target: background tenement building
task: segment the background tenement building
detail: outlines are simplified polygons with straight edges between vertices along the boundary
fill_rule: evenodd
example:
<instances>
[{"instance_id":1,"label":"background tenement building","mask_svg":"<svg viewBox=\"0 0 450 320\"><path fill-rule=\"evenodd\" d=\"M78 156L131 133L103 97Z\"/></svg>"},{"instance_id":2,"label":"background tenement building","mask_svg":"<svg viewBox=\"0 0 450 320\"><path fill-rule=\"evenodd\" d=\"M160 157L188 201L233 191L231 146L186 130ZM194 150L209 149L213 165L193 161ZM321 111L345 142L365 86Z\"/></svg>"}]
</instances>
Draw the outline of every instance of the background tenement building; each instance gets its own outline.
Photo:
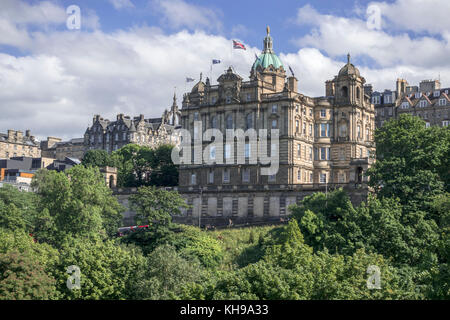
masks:
<instances>
[{"instance_id":1,"label":"background tenement building","mask_svg":"<svg viewBox=\"0 0 450 320\"><path fill-rule=\"evenodd\" d=\"M30 135L30 130L26 130L25 135L20 131L8 130L6 134L0 132L0 159L8 159L12 157L40 157L41 155L39 144L35 137Z\"/></svg>"},{"instance_id":2,"label":"background tenement building","mask_svg":"<svg viewBox=\"0 0 450 320\"><path fill-rule=\"evenodd\" d=\"M375 106L376 114L376 123L377 127L381 127L388 119L396 118L401 114L407 113L412 115L421 117L425 121L427 126L433 125L446 126L449 124L449 113L450 105L449 94L450 88L441 88L440 80L424 80L420 82L419 86L410 86L406 80L402 79L397 79L396 84L396 91L386 90L383 92L372 92L371 95L372 102Z\"/></svg>"},{"instance_id":3,"label":"background tenement building","mask_svg":"<svg viewBox=\"0 0 450 320\"><path fill-rule=\"evenodd\" d=\"M145 119L142 114L138 117L131 118L122 114L117 115L116 121L112 121L103 118L99 115L94 116L92 126L87 128L84 137L84 143L86 150L101 149L110 152L117 150L130 143L146 146L153 148L161 144L171 144L176 145L179 143L177 135L175 133L175 128L180 124L180 113L176 102L176 98L174 94L172 105L170 111L166 110L161 118L157 118Z\"/></svg>"},{"instance_id":4,"label":"background tenement building","mask_svg":"<svg viewBox=\"0 0 450 320\"><path fill-rule=\"evenodd\" d=\"M62 139L53 137L48 137L46 141L41 141L41 153L43 157L48 157L63 161L66 157L71 158L78 159L82 159L86 150L84 142L84 138L74 138L67 141L62 141Z\"/></svg>"},{"instance_id":5,"label":"background tenement building","mask_svg":"<svg viewBox=\"0 0 450 320\"><path fill-rule=\"evenodd\" d=\"M180 164L179 189L193 208L187 210L183 219L195 223L199 220L215 222L220 220L228 222L229 218L245 220L278 219L287 213L288 205L299 201L306 195L318 190L325 191L325 187L341 186L350 190L355 199L364 193L366 178L363 174L371 164L375 148L374 144L375 112L369 96L364 91L365 80L355 66L350 62L350 58L333 79L326 82L326 97L313 98L298 93L298 80L293 76L287 77L284 65L273 50L269 28L264 41L264 49L251 68L249 81L245 81L230 68L218 78L218 84L212 85L207 77L205 84L201 79L184 97L181 112L182 128L190 131L192 142L200 136L194 127L194 121L201 121L203 131L213 128L219 129L225 135L225 129L256 129L279 129L279 150L275 150L269 141L268 150L279 153L280 166L277 174L271 176L261 175L261 163L249 164L250 153L257 151L245 140L244 150L238 150L236 145L223 145L224 160L233 153L236 161L232 164ZM246 164L236 164L237 154L245 154ZM212 141L203 141L204 148Z\"/></svg>"}]
</instances>

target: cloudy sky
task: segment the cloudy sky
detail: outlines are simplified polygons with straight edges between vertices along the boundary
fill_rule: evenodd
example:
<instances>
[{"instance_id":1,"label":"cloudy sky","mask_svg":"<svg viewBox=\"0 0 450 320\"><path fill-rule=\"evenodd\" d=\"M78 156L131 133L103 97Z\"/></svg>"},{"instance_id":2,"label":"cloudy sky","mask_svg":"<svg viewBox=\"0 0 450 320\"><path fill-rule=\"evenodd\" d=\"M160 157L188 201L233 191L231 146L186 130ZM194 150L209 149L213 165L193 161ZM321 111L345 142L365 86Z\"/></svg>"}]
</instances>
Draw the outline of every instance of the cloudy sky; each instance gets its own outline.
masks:
<instances>
[{"instance_id":1,"label":"cloudy sky","mask_svg":"<svg viewBox=\"0 0 450 320\"><path fill-rule=\"evenodd\" d=\"M333 77L345 63L348 51L368 83L373 84L375 90L394 89L395 79L401 76L414 85L423 79L440 79L443 87L450 87L450 18L450 0L400 0L379 2L375 1L349 0L292 1L166 0L54 0L48 1L0 0L0 133L8 129L31 130L40 140L54 135L66 139L82 136L95 113L113 120L118 112L133 116L159 117L170 104L175 90L181 107L182 93L191 88L193 83L185 83L186 76L198 80L201 72L215 83L219 75L231 65L244 79L248 78L255 54L261 51L266 25L270 25L275 50L286 67L291 66L299 80L299 88L302 93L313 96L324 95L324 81ZM67 8L72 5L80 7L80 30L69 29ZM247 46L247 51L231 49L231 39L242 41ZM222 63L214 66L210 72L211 59L220 59Z\"/></svg>"}]
</instances>

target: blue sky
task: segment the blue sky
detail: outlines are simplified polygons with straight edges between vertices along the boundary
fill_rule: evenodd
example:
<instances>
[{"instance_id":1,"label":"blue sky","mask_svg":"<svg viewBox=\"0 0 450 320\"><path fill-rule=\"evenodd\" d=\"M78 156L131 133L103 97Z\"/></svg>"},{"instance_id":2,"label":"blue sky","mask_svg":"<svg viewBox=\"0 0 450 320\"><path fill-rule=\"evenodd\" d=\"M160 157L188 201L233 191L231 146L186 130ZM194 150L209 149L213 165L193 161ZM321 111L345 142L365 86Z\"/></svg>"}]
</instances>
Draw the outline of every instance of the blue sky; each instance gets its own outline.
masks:
<instances>
[{"instance_id":1,"label":"blue sky","mask_svg":"<svg viewBox=\"0 0 450 320\"><path fill-rule=\"evenodd\" d=\"M171 103L175 89L180 107L183 92L189 90L193 83L185 84L185 77L192 77L198 80L200 72L214 81L230 64L244 79L248 79L254 56L261 51L266 26L270 25L275 50L286 67L291 66L299 80L299 92L312 96L323 96L325 81L333 78L346 61L346 54L350 52L352 61L376 90L393 89L397 77L406 78L410 84L417 84L420 80L440 77L443 86L450 86L450 18L450 0L402 0L380 1L347 0L289 1L161 0L50 0L44 1L0 0L0 109L3 115L0 119L0 133L10 129L30 130L42 140L49 135L65 138L81 137L96 113L113 120L118 112L133 116L143 113L147 117L158 117ZM77 4L81 10L81 30L68 30L66 7ZM368 11L371 7L379 11L380 16L378 28L368 25ZM247 46L247 51L231 50L231 39L238 39ZM223 62L210 70L211 59L219 59Z\"/></svg>"}]
</instances>

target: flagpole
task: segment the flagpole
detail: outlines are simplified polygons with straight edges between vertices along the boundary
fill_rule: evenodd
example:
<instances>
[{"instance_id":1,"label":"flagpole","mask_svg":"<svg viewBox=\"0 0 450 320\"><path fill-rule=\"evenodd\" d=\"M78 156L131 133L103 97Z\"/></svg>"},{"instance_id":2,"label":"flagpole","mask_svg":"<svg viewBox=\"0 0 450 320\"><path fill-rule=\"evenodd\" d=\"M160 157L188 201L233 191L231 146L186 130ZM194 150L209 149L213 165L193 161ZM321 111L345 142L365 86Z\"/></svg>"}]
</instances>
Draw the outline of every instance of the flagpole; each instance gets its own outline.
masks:
<instances>
[{"instance_id":1,"label":"flagpole","mask_svg":"<svg viewBox=\"0 0 450 320\"><path fill-rule=\"evenodd\" d=\"M231 48L230 55L230 65L232 63L233 59L233 40L232 43L230 50Z\"/></svg>"}]
</instances>

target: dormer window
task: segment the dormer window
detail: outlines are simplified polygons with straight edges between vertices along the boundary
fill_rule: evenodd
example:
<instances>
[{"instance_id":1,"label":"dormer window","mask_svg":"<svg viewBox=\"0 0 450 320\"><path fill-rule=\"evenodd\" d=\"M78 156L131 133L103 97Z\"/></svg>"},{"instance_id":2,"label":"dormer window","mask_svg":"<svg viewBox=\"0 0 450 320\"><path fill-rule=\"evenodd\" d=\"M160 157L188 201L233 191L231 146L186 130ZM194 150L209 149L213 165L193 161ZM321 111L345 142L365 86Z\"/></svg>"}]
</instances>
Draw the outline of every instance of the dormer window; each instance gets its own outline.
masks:
<instances>
[{"instance_id":1,"label":"dormer window","mask_svg":"<svg viewBox=\"0 0 450 320\"><path fill-rule=\"evenodd\" d=\"M439 98L439 106L445 106L447 102L445 98L441 98L440 100Z\"/></svg>"},{"instance_id":2,"label":"dormer window","mask_svg":"<svg viewBox=\"0 0 450 320\"><path fill-rule=\"evenodd\" d=\"M419 107L422 107L420 108L425 107L426 107L428 103L427 102L426 100L421 100L419 103Z\"/></svg>"},{"instance_id":3,"label":"dormer window","mask_svg":"<svg viewBox=\"0 0 450 320\"><path fill-rule=\"evenodd\" d=\"M385 95L384 98L384 102L385 104L392 103L392 96L388 95Z\"/></svg>"},{"instance_id":4,"label":"dormer window","mask_svg":"<svg viewBox=\"0 0 450 320\"><path fill-rule=\"evenodd\" d=\"M439 97L440 96L440 92L441 91L438 90L434 91L433 97L434 96L435 97Z\"/></svg>"},{"instance_id":5,"label":"dormer window","mask_svg":"<svg viewBox=\"0 0 450 320\"><path fill-rule=\"evenodd\" d=\"M407 102L402 102L401 107L402 109L406 109L409 108L409 103Z\"/></svg>"},{"instance_id":6,"label":"dormer window","mask_svg":"<svg viewBox=\"0 0 450 320\"><path fill-rule=\"evenodd\" d=\"M415 94L415 98L417 99L420 98L421 94L420 92L416 92Z\"/></svg>"},{"instance_id":7,"label":"dormer window","mask_svg":"<svg viewBox=\"0 0 450 320\"><path fill-rule=\"evenodd\" d=\"M326 118L326 109L321 109L320 113L320 117L324 118L325 116Z\"/></svg>"},{"instance_id":8,"label":"dormer window","mask_svg":"<svg viewBox=\"0 0 450 320\"><path fill-rule=\"evenodd\" d=\"M380 96L373 96L372 99L372 103L375 104L380 104Z\"/></svg>"}]
</instances>

